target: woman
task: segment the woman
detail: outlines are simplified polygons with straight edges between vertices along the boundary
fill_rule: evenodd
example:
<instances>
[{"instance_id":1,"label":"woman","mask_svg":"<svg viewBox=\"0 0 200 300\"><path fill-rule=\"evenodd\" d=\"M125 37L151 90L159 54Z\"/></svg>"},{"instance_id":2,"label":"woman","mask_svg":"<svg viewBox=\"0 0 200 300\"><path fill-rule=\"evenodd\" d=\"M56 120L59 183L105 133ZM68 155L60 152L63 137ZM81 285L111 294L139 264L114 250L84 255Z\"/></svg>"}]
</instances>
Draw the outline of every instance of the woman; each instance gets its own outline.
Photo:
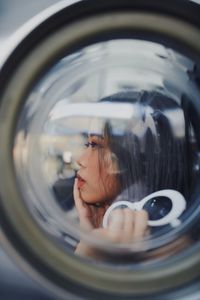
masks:
<instances>
[{"instance_id":1,"label":"woman","mask_svg":"<svg viewBox=\"0 0 200 300\"><path fill-rule=\"evenodd\" d=\"M123 134L115 134L111 120L105 120L104 129L101 135L93 133L89 135L85 151L77 161L80 167L74 186L74 198L80 221L80 226L95 234L115 242L124 243L131 242L137 238L141 238L148 233L148 214L145 210L135 211L127 208L114 211L107 228L102 228L102 220L106 210L114 201L125 200L135 203L153 192L165 189L172 189L180 192L185 198L189 199L195 176L193 167L195 158L194 153L195 142L193 138L193 129L183 105L159 92L145 92L129 92L121 93L102 99L101 102L128 103L134 108L132 117L123 128ZM81 241L75 252L79 254L90 255L91 249Z\"/></svg>"}]
</instances>

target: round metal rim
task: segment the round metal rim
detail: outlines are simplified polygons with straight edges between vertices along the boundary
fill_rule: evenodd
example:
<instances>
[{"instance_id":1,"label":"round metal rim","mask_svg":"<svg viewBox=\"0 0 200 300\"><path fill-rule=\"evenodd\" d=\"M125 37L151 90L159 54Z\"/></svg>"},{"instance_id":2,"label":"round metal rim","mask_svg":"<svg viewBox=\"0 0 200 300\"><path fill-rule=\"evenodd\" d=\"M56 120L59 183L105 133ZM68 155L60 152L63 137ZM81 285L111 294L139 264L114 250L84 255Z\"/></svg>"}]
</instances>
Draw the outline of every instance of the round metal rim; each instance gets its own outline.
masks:
<instances>
[{"instance_id":1,"label":"round metal rim","mask_svg":"<svg viewBox=\"0 0 200 300\"><path fill-rule=\"evenodd\" d=\"M114 29L129 29L137 25L134 29L138 29L139 22L143 29L148 25L149 31L157 33L156 19L164 25L164 29L169 21L171 25L165 34L170 36L170 34L182 42L187 41L185 44L195 49L200 52L200 43L198 43L196 38L200 36L200 31L196 28L184 22L175 20L172 18L163 16L162 18L157 15L125 12L118 14L113 12L112 24L112 28L109 28L109 22L110 14L87 19L65 27L59 30L45 40L35 49L30 53L18 69L14 75L23 76L24 80L19 84L15 77L11 79L4 95L2 103L1 116L6 121L2 124L1 131L1 135L5 141L2 148L1 169L5 170L4 177L9 178L9 182L1 182L2 201L7 200L3 203L2 212L4 209L4 218L7 214L16 216L8 225L7 229L3 228L5 230L9 229L11 233L15 232L21 242L31 253L39 258L38 263L42 260L41 253L46 255L46 260L43 264L55 272L57 276L61 269L54 264L52 266L52 258L55 258L54 253L57 252L60 262L60 267L62 267L63 276L69 280L77 280L77 283L87 285L88 280L93 280L95 276L104 281L104 285L99 286L99 282L93 282L89 287L89 289L97 288L101 291L110 292L121 292L123 283L125 291L129 293L146 293L163 291L162 289L174 287L179 283L174 281L174 275L178 280L178 274L185 270L186 278L180 278L179 284L187 282L188 278L187 273L192 271L193 278L199 274L197 262L199 265L199 256L192 258L193 262L192 264L196 269L196 273L186 261L178 270L177 265L172 270L159 270L151 277L150 283L147 278L152 271L152 269L149 274L146 270L144 274L134 274L138 277L135 283L131 280L129 274L104 271L100 268L94 268L76 258L69 256L68 266L66 266L66 254L63 256L61 249L55 249L50 241L46 240L44 235L39 231L37 226L33 221L31 225L23 215L27 213L25 207L14 207L9 199L15 199L20 202L20 192L17 186L13 165L10 159L12 156L11 147L13 140L13 135L18 112L23 104L22 102L26 95L39 74L44 71L43 65L48 66L50 61L54 60L61 55L66 46L70 46L70 50L75 46L77 41L83 41L86 37L86 41L95 36L96 32L95 26L99 28L99 33L104 33ZM39 238L44 251L38 251L37 247L29 242L24 243L25 240L20 228L31 231ZM71 267L70 264L74 264L75 270L74 278L69 276L67 267ZM81 276L77 279L77 269L79 274L84 275L84 281L81 280ZM189 31L180 32L182 27L186 27ZM164 276L170 277L167 286ZM57 50L53 49L56 36L57 41L56 46ZM48 259L45 250L48 248L50 260ZM37 55L42 53L41 49L46 50L41 57ZM63 41L63 32L68 39ZM119 283L120 285L120 291L116 290ZM53 53L47 55L50 48ZM158 31L163 34L161 26ZM133 15L136 23L133 26ZM10 120L11 113L13 117L12 123ZM44 241L45 241L49 247L44 246ZM35 57L39 60L35 64ZM152 283L157 280L156 286ZM50 42L53 47L48 47ZM188 32L194 33L188 36ZM30 82L26 86L25 81ZM5 108L9 103L9 109ZM88 279L88 271L91 272ZM18 88L18 93L15 92Z\"/></svg>"}]
</instances>

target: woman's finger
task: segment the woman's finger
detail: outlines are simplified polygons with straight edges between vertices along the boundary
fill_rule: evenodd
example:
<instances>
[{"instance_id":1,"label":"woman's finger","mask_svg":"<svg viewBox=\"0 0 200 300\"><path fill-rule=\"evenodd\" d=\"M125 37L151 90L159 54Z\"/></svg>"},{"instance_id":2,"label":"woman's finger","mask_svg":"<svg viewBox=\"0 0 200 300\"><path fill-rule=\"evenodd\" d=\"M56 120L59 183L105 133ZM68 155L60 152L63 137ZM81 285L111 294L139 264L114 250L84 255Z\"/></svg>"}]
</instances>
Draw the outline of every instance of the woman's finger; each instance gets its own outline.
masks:
<instances>
[{"instance_id":1,"label":"woman's finger","mask_svg":"<svg viewBox=\"0 0 200 300\"><path fill-rule=\"evenodd\" d=\"M81 199L79 190L77 184L78 181L76 177L75 179L73 191L74 199L76 208L79 214L80 212L81 214L85 211L85 207L86 208L82 199Z\"/></svg>"},{"instance_id":2,"label":"woman's finger","mask_svg":"<svg viewBox=\"0 0 200 300\"><path fill-rule=\"evenodd\" d=\"M134 226L133 237L134 239L138 239L144 237L147 229L148 227L148 213L144 210L140 210L142 211L135 211L134 218Z\"/></svg>"},{"instance_id":3,"label":"woman's finger","mask_svg":"<svg viewBox=\"0 0 200 300\"><path fill-rule=\"evenodd\" d=\"M124 211L124 218L123 231L123 235L122 237L124 242L127 243L132 241L133 239L134 228L135 220L135 211L132 210L128 208L126 208L122 211Z\"/></svg>"},{"instance_id":4,"label":"woman's finger","mask_svg":"<svg viewBox=\"0 0 200 300\"><path fill-rule=\"evenodd\" d=\"M119 242L121 239L121 233L123 228L124 218L123 213L123 209L115 209L110 215L110 217L107 230L108 230L108 234L111 240L115 242Z\"/></svg>"},{"instance_id":5,"label":"woman's finger","mask_svg":"<svg viewBox=\"0 0 200 300\"><path fill-rule=\"evenodd\" d=\"M77 179L76 177L74 184L73 192L75 204L78 214L80 222L80 226L85 229L88 230L94 229L93 228L93 226L91 222L91 211L87 205L83 203L85 202L81 199L79 190L78 189L77 183Z\"/></svg>"}]
</instances>

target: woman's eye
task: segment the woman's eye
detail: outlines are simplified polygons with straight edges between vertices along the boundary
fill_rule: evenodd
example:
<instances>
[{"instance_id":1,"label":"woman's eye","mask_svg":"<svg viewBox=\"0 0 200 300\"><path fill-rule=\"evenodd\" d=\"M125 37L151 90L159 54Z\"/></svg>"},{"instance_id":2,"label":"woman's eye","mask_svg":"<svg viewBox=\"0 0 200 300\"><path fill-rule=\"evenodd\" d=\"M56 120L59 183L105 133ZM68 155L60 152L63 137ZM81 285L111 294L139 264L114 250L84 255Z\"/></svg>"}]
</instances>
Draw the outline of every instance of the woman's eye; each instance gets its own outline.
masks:
<instances>
[{"instance_id":1,"label":"woman's eye","mask_svg":"<svg viewBox=\"0 0 200 300\"><path fill-rule=\"evenodd\" d=\"M89 147L89 142L88 142L83 145L87 148Z\"/></svg>"},{"instance_id":2,"label":"woman's eye","mask_svg":"<svg viewBox=\"0 0 200 300\"><path fill-rule=\"evenodd\" d=\"M99 146L100 145L95 142L91 142L90 145L92 148L95 148Z\"/></svg>"},{"instance_id":3,"label":"woman's eye","mask_svg":"<svg viewBox=\"0 0 200 300\"><path fill-rule=\"evenodd\" d=\"M84 145L88 148L90 145L91 148L95 148L99 147L99 144L95 142L88 142Z\"/></svg>"}]
</instances>

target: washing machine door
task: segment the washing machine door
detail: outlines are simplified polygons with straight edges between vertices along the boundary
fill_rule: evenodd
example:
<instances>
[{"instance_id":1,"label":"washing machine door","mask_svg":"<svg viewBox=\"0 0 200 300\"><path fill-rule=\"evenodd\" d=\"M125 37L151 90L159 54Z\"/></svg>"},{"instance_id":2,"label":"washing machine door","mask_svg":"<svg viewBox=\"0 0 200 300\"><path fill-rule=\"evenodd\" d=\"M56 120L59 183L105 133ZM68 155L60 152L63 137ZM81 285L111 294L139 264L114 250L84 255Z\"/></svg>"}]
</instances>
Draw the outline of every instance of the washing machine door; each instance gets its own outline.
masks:
<instances>
[{"instance_id":1,"label":"washing machine door","mask_svg":"<svg viewBox=\"0 0 200 300\"><path fill-rule=\"evenodd\" d=\"M198 299L200 294L200 251L199 232L200 204L199 172L200 120L200 6L192 1L123 0L97 1L86 0L82 1L60 1L32 19L13 35L1 55L0 92L0 130L1 142L0 165L0 217L2 245L22 269L52 292L65 299ZM112 203L125 200L119 204L110 219L103 219Z\"/></svg>"}]
</instances>

